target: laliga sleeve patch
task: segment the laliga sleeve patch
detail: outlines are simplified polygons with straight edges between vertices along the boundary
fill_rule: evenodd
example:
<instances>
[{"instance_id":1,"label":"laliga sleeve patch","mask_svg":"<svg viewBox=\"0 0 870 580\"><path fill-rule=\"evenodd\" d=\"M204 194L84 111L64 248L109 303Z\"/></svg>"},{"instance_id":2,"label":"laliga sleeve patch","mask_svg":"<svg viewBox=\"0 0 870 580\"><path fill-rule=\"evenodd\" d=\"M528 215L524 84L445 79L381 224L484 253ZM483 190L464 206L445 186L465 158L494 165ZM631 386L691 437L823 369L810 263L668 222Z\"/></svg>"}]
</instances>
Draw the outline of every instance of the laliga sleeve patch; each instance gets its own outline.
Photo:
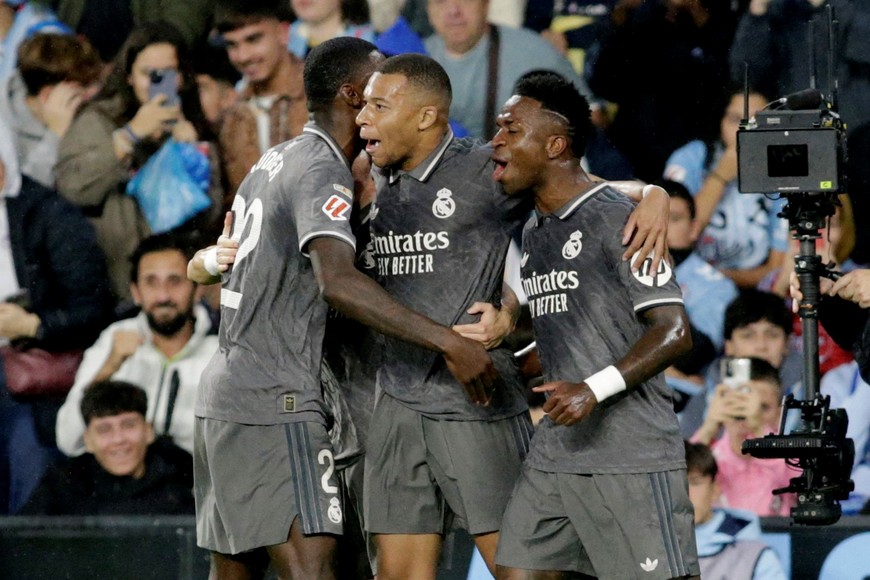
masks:
<instances>
[{"instance_id":1,"label":"laliga sleeve patch","mask_svg":"<svg viewBox=\"0 0 870 580\"><path fill-rule=\"evenodd\" d=\"M647 257L637 270L637 272L633 272L633 276L642 284L649 287L661 287L671 280L673 273L671 268L665 259L661 261L656 272L651 272L652 261L652 257ZM632 256L632 264L637 257L639 253L639 251Z\"/></svg>"},{"instance_id":2,"label":"laliga sleeve patch","mask_svg":"<svg viewBox=\"0 0 870 580\"><path fill-rule=\"evenodd\" d=\"M333 221L347 221L347 215L350 211L352 206L350 202L347 201L338 195L332 194L327 200L322 207L323 213Z\"/></svg>"}]
</instances>

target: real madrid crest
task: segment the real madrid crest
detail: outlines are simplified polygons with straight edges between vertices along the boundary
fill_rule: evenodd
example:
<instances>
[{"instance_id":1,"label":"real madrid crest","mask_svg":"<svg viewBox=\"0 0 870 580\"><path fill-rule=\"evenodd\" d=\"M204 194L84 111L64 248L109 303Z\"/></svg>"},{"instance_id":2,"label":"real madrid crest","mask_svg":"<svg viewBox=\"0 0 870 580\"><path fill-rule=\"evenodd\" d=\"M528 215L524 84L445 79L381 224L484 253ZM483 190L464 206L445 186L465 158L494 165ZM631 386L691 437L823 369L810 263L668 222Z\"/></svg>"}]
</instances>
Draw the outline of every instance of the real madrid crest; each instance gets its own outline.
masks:
<instances>
[{"instance_id":1,"label":"real madrid crest","mask_svg":"<svg viewBox=\"0 0 870 580\"><path fill-rule=\"evenodd\" d=\"M327 513L328 517L333 523L337 524L341 523L342 519L342 512L339 499L333 496L330 500L330 504Z\"/></svg>"},{"instance_id":2,"label":"real madrid crest","mask_svg":"<svg viewBox=\"0 0 870 580\"><path fill-rule=\"evenodd\" d=\"M360 256L362 263L363 269L373 269L376 265L374 254L374 240L369 240Z\"/></svg>"},{"instance_id":3,"label":"real madrid crest","mask_svg":"<svg viewBox=\"0 0 870 580\"><path fill-rule=\"evenodd\" d=\"M453 215L455 211L455 203L452 198L452 192L446 188L441 188L436 194L437 199L433 202L432 211L436 218L445 219Z\"/></svg>"},{"instance_id":4,"label":"real madrid crest","mask_svg":"<svg viewBox=\"0 0 870 580\"><path fill-rule=\"evenodd\" d=\"M566 259L573 259L582 251L582 233L578 230L570 234L569 239L563 246L562 251L562 256Z\"/></svg>"}]
</instances>

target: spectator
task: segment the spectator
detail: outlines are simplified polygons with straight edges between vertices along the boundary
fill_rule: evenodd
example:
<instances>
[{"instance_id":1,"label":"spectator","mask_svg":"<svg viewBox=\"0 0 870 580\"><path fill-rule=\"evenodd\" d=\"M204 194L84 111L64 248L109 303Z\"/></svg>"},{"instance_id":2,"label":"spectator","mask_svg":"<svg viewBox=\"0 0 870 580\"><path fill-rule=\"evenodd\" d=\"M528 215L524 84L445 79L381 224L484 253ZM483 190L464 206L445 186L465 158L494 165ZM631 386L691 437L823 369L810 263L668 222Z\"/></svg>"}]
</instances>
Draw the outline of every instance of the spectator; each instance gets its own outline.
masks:
<instances>
[{"instance_id":1,"label":"spectator","mask_svg":"<svg viewBox=\"0 0 870 580\"><path fill-rule=\"evenodd\" d=\"M387 56L392 56L409 52L425 54L426 50L422 39L402 14L402 9L405 4L405 0L369 0L369 5L372 25L375 29L377 36L375 43L379 50Z\"/></svg>"},{"instance_id":2,"label":"spectator","mask_svg":"<svg viewBox=\"0 0 870 580\"><path fill-rule=\"evenodd\" d=\"M349 36L361 38L370 42L375 42L375 31L369 23L369 8L366 0L291 0L290 4L296 19L291 25L289 34L288 49L300 59L304 59L312 48L329 39L341 36Z\"/></svg>"},{"instance_id":3,"label":"spectator","mask_svg":"<svg viewBox=\"0 0 870 580\"><path fill-rule=\"evenodd\" d=\"M85 424L84 439L88 454L72 459L60 461L49 470L22 510L22 515L49 515L194 514L194 503L192 493L192 457L166 440L156 439L152 424L146 420L147 397L143 389L122 381L104 381L92 385L81 400L80 412Z\"/></svg>"},{"instance_id":4,"label":"spectator","mask_svg":"<svg viewBox=\"0 0 870 580\"><path fill-rule=\"evenodd\" d=\"M205 42L193 50L191 62L200 99L201 109L213 132L217 135L225 112L234 105L238 98L236 86L242 78L241 74L230 62L225 49Z\"/></svg>"},{"instance_id":5,"label":"spectator","mask_svg":"<svg viewBox=\"0 0 870 580\"><path fill-rule=\"evenodd\" d=\"M667 180L658 182L670 195L670 211L668 233L668 249L674 264L674 271L683 295L684 305L691 324L693 346L691 351L665 372L666 382L674 390L675 408L682 423L683 411L692 398L701 395L704 390L703 370L722 351L724 314L726 307L737 295L737 289L733 282L703 260L694 250L695 240L695 201L683 185Z\"/></svg>"},{"instance_id":6,"label":"spectator","mask_svg":"<svg viewBox=\"0 0 870 580\"><path fill-rule=\"evenodd\" d=\"M716 460L708 447L702 444L686 443L686 458L689 487L689 495L694 511L696 541L702 578L709 579L727 578L731 580L785 580L786 576L781 563L772 549L760 540L761 532L758 516L750 512L715 507L721 493L717 479L718 468Z\"/></svg>"},{"instance_id":7,"label":"spectator","mask_svg":"<svg viewBox=\"0 0 870 580\"><path fill-rule=\"evenodd\" d=\"M734 92L721 120L719 140L711 144L698 140L690 142L673 153L666 163L665 177L681 183L694 195L697 209L697 228L700 233L697 249L700 256L729 277L741 288L756 287L764 277L781 266L787 249L788 222L777 217L786 199L773 200L759 194L745 194L738 191L737 174L737 132L744 108L743 92ZM756 92L749 94L749 112L751 117L764 107L769 99Z\"/></svg>"},{"instance_id":8,"label":"spectator","mask_svg":"<svg viewBox=\"0 0 870 580\"><path fill-rule=\"evenodd\" d=\"M96 98L82 109L60 143L56 174L59 192L91 216L107 259L112 288L119 300L129 297L128 259L140 241L150 234L150 229L136 201L124 191L132 171L139 170L169 136L179 142L195 142L209 137L209 131L201 110L183 39L175 27L166 22L153 22L135 29L118 55L105 85ZM158 94L149 98L150 71L158 69L178 70L180 105L165 105L166 95ZM212 178L211 197L220 199L219 181ZM207 223L214 214L206 214L200 220ZM215 216L220 208L214 206Z\"/></svg>"},{"instance_id":9,"label":"spectator","mask_svg":"<svg viewBox=\"0 0 870 580\"><path fill-rule=\"evenodd\" d=\"M782 460L759 459L740 453L743 440L764 436L769 433L779 431L782 391L777 370L765 360L751 357L750 382L737 384L723 382L717 385L701 426L692 438L692 442L709 445L719 466L718 482L725 506L749 510L761 516L788 516L796 501L793 493L772 496L772 490L788 486L791 478L798 474Z\"/></svg>"},{"instance_id":10,"label":"spectator","mask_svg":"<svg viewBox=\"0 0 870 580\"><path fill-rule=\"evenodd\" d=\"M0 343L27 340L41 348L58 351L85 347L91 344L105 323L108 310L108 283L104 261L92 227L76 208L53 192L20 173L12 136L0 120L0 303ZM0 513L14 512L21 506L37 484L41 475L55 452L53 438L37 431L37 422L57 409L50 401L15 401L6 390L6 378L0 362Z\"/></svg>"},{"instance_id":11,"label":"spectator","mask_svg":"<svg viewBox=\"0 0 870 580\"><path fill-rule=\"evenodd\" d=\"M82 454L85 449L83 434L86 429L78 409L83 397L93 383L108 380L125 381L143 386L150 403L147 416L159 434L168 436L178 445L192 454L193 443L194 406L201 373L217 350L218 336L207 335L212 324L204 307L195 304L200 293L198 285L187 279L186 268L194 250L189 240L172 234L162 234L144 239L133 254L130 291L142 311L134 318L118 321L107 328L93 346L87 350L73 387L57 416L57 443L60 450L71 456Z\"/></svg>"},{"instance_id":12,"label":"spectator","mask_svg":"<svg viewBox=\"0 0 870 580\"><path fill-rule=\"evenodd\" d=\"M612 11L618 0L573 0L557 2L553 0L539 0L526 3L524 22L526 27L540 33L547 40L561 53L565 55L579 74L583 74L585 68L586 54L607 28Z\"/></svg>"},{"instance_id":13,"label":"spectator","mask_svg":"<svg viewBox=\"0 0 870 580\"><path fill-rule=\"evenodd\" d=\"M70 35L39 33L24 41L18 51L18 74L11 75L0 94L0 114L14 132L22 173L47 187L54 187L59 142L70 126L80 106L92 98L99 88L98 82L101 74L101 64L96 53L87 41Z\"/></svg>"},{"instance_id":14,"label":"spectator","mask_svg":"<svg viewBox=\"0 0 870 580\"><path fill-rule=\"evenodd\" d=\"M593 53L587 55L586 70L589 86L595 95L618 105L618 111L608 132L614 144L623 153L634 168L638 178L648 181L659 178L669 155L678 147L694 139L709 140L714 137L719 107L724 104L723 90L728 77L728 52L733 36L734 24L728 1L700 0L688 2L680 0L619 0L611 12L609 25Z\"/></svg>"},{"instance_id":15,"label":"spectator","mask_svg":"<svg viewBox=\"0 0 870 580\"><path fill-rule=\"evenodd\" d=\"M682 184L670 181L657 182L670 194L670 217L668 231L668 248L675 265L674 271L683 294L684 304L691 323L711 341L718 352L723 348L723 329L725 308L737 297L738 291L733 282L701 258L695 250L695 243L697 236L695 203L690 193Z\"/></svg>"},{"instance_id":16,"label":"spectator","mask_svg":"<svg viewBox=\"0 0 870 580\"><path fill-rule=\"evenodd\" d=\"M59 21L52 11L35 3L22 0L0 0L0 83L4 82L13 72L17 65L17 50L20 43L33 34L40 32L55 32L64 34L72 32L68 27Z\"/></svg>"},{"instance_id":17,"label":"spectator","mask_svg":"<svg viewBox=\"0 0 870 580\"><path fill-rule=\"evenodd\" d=\"M541 37L528 30L488 24L487 19L488 0L428 0L428 15L436 33L425 40L425 46L430 56L445 68L451 81L453 96L450 117L466 128L471 136L489 139L494 135L494 121L498 107L511 96L515 83L523 74L536 69L557 72L578 86L583 86L582 80L576 75L569 62ZM489 72L489 64L495 57L496 71ZM491 47L498 47L497 54L490 55Z\"/></svg>"},{"instance_id":18,"label":"spectator","mask_svg":"<svg viewBox=\"0 0 870 580\"><path fill-rule=\"evenodd\" d=\"M302 77L303 62L287 51L288 36L287 23L290 17L287 8L287 0L218 0L215 12L215 27L225 43L229 60L242 73L245 86L238 103L226 112L219 138L223 167L228 186L224 201L224 208L229 209L238 186L263 153L271 147L299 135L308 119L308 114Z\"/></svg>"},{"instance_id":19,"label":"spectator","mask_svg":"<svg viewBox=\"0 0 870 580\"><path fill-rule=\"evenodd\" d=\"M77 33L86 37L95 46L104 62L108 63L114 60L128 37L134 29L144 24L159 21L171 22L177 26L186 46L193 46L205 36L209 28L214 0L37 0L55 11L60 19Z\"/></svg>"}]
</instances>

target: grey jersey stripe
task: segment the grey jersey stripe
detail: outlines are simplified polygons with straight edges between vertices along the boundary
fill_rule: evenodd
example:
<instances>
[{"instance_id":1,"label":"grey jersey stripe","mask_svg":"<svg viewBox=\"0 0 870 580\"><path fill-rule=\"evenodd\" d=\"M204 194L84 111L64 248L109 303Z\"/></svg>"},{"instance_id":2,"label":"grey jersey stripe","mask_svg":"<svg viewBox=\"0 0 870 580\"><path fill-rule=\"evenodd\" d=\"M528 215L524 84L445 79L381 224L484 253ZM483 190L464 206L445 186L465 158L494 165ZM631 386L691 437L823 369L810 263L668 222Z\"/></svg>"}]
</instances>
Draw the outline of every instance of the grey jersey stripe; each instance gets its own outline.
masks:
<instances>
[{"instance_id":1,"label":"grey jersey stripe","mask_svg":"<svg viewBox=\"0 0 870 580\"><path fill-rule=\"evenodd\" d=\"M672 501L666 472L656 472L648 474L662 531L662 540L668 560L668 564L673 576L688 576L687 568L683 559L679 541L674 526L672 510Z\"/></svg>"},{"instance_id":2,"label":"grey jersey stripe","mask_svg":"<svg viewBox=\"0 0 870 580\"><path fill-rule=\"evenodd\" d=\"M511 418L512 432L520 457L524 459L528 452L533 427L526 413L523 413Z\"/></svg>"},{"instance_id":3,"label":"grey jersey stripe","mask_svg":"<svg viewBox=\"0 0 870 580\"><path fill-rule=\"evenodd\" d=\"M286 434L291 461L291 468L297 505L305 534L311 534L323 531L320 524L321 518L316 492L312 488L312 482L316 477L316 470L312 467L307 428L304 422L286 424Z\"/></svg>"}]
</instances>

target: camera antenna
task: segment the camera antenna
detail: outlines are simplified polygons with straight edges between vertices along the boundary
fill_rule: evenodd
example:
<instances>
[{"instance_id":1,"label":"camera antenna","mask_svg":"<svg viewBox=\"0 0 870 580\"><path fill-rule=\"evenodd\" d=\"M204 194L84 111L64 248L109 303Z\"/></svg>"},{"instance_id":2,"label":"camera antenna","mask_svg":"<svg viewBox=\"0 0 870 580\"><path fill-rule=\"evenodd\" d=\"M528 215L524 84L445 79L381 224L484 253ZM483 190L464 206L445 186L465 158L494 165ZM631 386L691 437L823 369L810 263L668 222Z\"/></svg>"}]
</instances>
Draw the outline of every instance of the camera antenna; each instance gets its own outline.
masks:
<instances>
[{"instance_id":1,"label":"camera antenna","mask_svg":"<svg viewBox=\"0 0 870 580\"><path fill-rule=\"evenodd\" d=\"M744 99L743 106L743 121L744 125L748 124L749 120L749 101L748 103L749 95L749 66L748 62L744 61L744 72L743 95Z\"/></svg>"},{"instance_id":2,"label":"camera antenna","mask_svg":"<svg viewBox=\"0 0 870 580\"><path fill-rule=\"evenodd\" d=\"M836 48L837 32L839 21L835 19L833 7L827 3L826 9L828 20L828 84L830 92L830 107L833 111L837 111L838 81L834 68L835 67L834 58Z\"/></svg>"},{"instance_id":3,"label":"camera antenna","mask_svg":"<svg viewBox=\"0 0 870 580\"><path fill-rule=\"evenodd\" d=\"M815 56L815 19L811 19L807 25L808 39L807 37L808 55L808 66L810 75L809 82L810 88L817 88L817 70Z\"/></svg>"}]
</instances>

